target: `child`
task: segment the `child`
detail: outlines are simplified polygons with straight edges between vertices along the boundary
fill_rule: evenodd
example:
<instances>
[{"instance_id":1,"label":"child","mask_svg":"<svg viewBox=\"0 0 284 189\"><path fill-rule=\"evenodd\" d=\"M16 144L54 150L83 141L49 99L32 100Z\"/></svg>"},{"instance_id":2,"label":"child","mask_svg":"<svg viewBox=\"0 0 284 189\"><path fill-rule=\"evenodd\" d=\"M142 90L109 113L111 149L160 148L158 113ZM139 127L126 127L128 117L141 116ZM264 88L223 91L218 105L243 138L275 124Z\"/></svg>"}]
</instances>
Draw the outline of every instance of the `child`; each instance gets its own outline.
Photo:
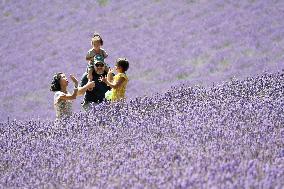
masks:
<instances>
[{"instance_id":1,"label":"child","mask_svg":"<svg viewBox=\"0 0 284 189\"><path fill-rule=\"evenodd\" d=\"M105 50L100 47L103 46L103 41L101 37L98 33L94 33L93 37L91 41L92 48L88 51L86 56L86 60L89 61L88 64L88 80L91 81L92 81L92 73L94 69L94 59L102 61L104 61L104 59L108 57L108 55Z\"/></svg>"},{"instance_id":2,"label":"child","mask_svg":"<svg viewBox=\"0 0 284 189\"><path fill-rule=\"evenodd\" d=\"M109 69L109 71L107 75L107 77L101 77L100 80L104 82L112 88L110 96L110 100L113 101L117 101L125 98L125 94L126 88L128 82L128 78L126 74L126 70L127 71L129 67L129 63L127 59L125 58L118 58L116 62L115 68L118 74L113 77L113 74L111 69ZM108 95L110 95L106 93L106 97Z\"/></svg>"}]
</instances>

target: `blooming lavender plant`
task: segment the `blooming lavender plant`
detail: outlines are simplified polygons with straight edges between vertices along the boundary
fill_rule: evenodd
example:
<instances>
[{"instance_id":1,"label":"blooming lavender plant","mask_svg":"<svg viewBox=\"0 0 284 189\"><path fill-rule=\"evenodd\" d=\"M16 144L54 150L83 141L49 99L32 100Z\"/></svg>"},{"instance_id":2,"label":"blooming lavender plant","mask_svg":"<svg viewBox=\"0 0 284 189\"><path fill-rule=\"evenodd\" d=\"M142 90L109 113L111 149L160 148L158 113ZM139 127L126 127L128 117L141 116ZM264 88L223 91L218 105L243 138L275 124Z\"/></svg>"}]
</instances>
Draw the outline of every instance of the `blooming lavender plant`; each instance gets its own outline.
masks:
<instances>
[{"instance_id":1,"label":"blooming lavender plant","mask_svg":"<svg viewBox=\"0 0 284 189\"><path fill-rule=\"evenodd\" d=\"M284 75L283 71L274 74L266 73L241 80L234 78L222 84L214 85L207 89L200 86L189 86L185 85L173 87L163 94L157 94L151 97L138 97L127 102L105 103L93 107L90 112L82 113L75 113L70 119L53 121L32 119L27 121L11 120L0 124L0 143L1 147L0 164L0 187L6 188L176 188L282 188L284 184L284 119L283 115Z\"/></svg>"}]
</instances>

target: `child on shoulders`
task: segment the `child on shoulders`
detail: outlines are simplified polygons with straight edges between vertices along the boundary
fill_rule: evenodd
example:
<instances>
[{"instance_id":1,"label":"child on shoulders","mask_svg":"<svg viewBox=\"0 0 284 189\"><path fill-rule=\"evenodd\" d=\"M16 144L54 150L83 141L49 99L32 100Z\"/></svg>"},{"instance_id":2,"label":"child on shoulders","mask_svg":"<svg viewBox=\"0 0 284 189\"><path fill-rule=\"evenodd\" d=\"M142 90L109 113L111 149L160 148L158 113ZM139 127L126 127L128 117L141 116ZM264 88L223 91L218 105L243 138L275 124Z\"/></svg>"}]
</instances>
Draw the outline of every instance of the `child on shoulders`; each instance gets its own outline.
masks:
<instances>
[{"instance_id":1,"label":"child on shoulders","mask_svg":"<svg viewBox=\"0 0 284 189\"><path fill-rule=\"evenodd\" d=\"M105 50L100 47L103 46L103 41L101 37L98 33L94 33L93 38L92 36L91 42L92 48L87 52L86 59L88 62L88 80L91 81L92 81L92 74L94 70L94 60L97 60L104 61L104 59L108 57L108 55Z\"/></svg>"}]
</instances>

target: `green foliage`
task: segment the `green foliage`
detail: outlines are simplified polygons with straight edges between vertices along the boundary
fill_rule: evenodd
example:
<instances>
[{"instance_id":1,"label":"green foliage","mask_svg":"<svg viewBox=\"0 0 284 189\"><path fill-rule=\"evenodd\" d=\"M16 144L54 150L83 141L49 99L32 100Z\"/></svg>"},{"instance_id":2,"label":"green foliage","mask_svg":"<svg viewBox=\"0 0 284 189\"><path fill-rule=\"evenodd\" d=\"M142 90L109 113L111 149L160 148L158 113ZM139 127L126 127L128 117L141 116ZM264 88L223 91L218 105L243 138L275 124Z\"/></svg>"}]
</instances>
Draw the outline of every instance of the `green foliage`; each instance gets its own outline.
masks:
<instances>
[{"instance_id":1,"label":"green foliage","mask_svg":"<svg viewBox=\"0 0 284 189\"><path fill-rule=\"evenodd\" d=\"M100 6L106 6L108 2L108 0L97 0Z\"/></svg>"}]
</instances>

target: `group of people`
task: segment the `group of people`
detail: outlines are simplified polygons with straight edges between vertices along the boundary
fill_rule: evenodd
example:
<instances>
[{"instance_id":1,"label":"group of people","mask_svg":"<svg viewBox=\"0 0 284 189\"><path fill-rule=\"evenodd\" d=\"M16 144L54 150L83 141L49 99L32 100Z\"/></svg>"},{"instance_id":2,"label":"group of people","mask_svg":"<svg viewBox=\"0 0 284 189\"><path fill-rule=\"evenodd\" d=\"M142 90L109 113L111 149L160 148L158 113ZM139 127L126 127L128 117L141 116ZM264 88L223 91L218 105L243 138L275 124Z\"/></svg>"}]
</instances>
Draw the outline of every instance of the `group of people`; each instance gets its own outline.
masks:
<instances>
[{"instance_id":1,"label":"group of people","mask_svg":"<svg viewBox=\"0 0 284 189\"><path fill-rule=\"evenodd\" d=\"M73 75L69 75L74 85L73 93L72 94L67 91L68 81L67 77L64 72L59 72L54 75L52 79L50 90L55 92L54 97L54 106L57 118L69 117L72 113L72 101L78 96L84 95L84 101L82 102L82 106L84 110L88 111L92 106L107 100L114 102L125 98L126 87L128 82L128 78L126 72L129 67L129 61L125 58L118 58L116 61L115 68L116 74L114 74L114 69L112 69L105 63L105 59L109 56L103 48L103 40L99 33L94 33L91 42L92 47L87 53L86 58L88 65L86 71L83 75L79 86L78 80Z\"/></svg>"}]
</instances>

